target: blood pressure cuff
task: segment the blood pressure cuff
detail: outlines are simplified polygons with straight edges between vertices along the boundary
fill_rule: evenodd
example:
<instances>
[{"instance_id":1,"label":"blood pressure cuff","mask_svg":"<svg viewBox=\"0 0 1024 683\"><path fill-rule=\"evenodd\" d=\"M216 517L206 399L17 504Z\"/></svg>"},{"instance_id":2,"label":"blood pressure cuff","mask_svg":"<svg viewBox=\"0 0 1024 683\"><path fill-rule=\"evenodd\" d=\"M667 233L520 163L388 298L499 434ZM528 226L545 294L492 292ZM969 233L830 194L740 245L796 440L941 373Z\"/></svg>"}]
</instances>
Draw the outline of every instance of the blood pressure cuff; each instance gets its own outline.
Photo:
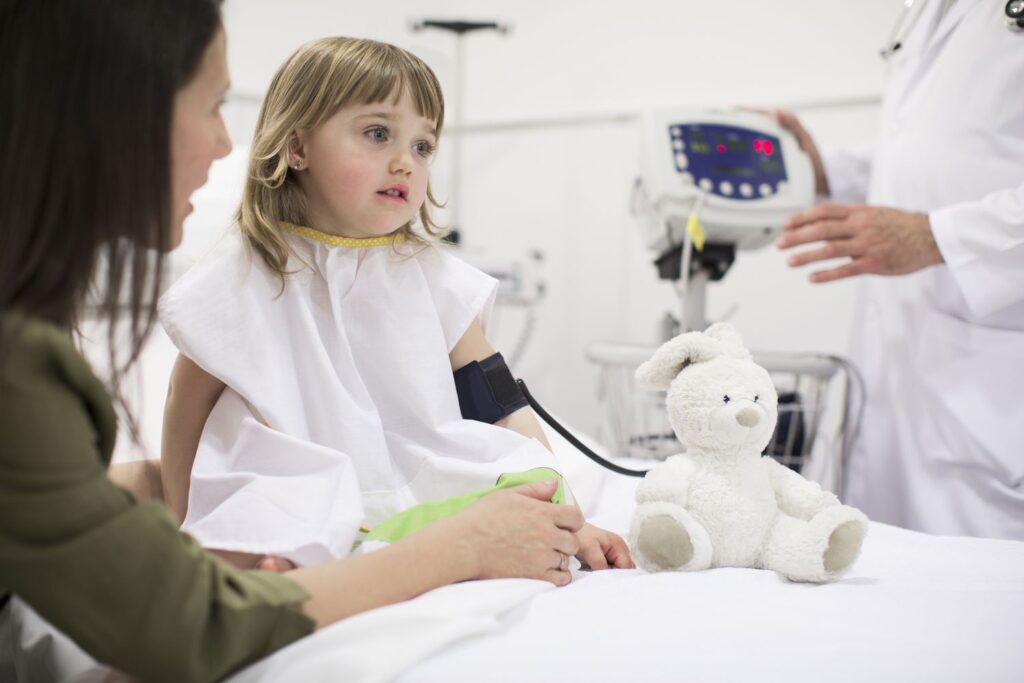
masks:
<instances>
[{"instance_id":1,"label":"blood pressure cuff","mask_svg":"<svg viewBox=\"0 0 1024 683\"><path fill-rule=\"evenodd\" d=\"M464 418L494 424L519 409L527 406L528 402L522 391L515 381L501 354L497 353L481 361L473 361L453 373L461 412Z\"/></svg>"}]
</instances>

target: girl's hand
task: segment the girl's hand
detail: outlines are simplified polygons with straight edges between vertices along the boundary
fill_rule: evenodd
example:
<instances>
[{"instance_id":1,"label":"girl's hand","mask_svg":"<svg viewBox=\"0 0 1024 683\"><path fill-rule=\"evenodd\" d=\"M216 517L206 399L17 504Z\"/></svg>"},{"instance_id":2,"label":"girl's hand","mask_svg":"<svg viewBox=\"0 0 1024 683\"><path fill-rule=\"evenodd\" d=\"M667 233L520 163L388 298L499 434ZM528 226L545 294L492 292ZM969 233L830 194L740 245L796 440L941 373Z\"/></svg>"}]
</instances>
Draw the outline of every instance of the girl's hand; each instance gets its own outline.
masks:
<instances>
[{"instance_id":1,"label":"girl's hand","mask_svg":"<svg viewBox=\"0 0 1024 683\"><path fill-rule=\"evenodd\" d=\"M577 534L580 545L579 551L575 555L580 562L594 570L607 569L611 567L623 569L635 568L626 543L621 537L614 533L586 523Z\"/></svg>"},{"instance_id":2,"label":"girl's hand","mask_svg":"<svg viewBox=\"0 0 1024 683\"><path fill-rule=\"evenodd\" d=\"M445 521L462 526L454 536L458 544L456 550L469 558L473 578L530 578L546 580L559 587L571 582L568 558L580 551L576 534L583 526L582 514L576 506L554 504L549 501L557 487L557 480L545 482L525 485L487 495L460 513Z\"/></svg>"},{"instance_id":3,"label":"girl's hand","mask_svg":"<svg viewBox=\"0 0 1024 683\"><path fill-rule=\"evenodd\" d=\"M272 555L266 555L259 559L255 566L256 569L278 573L286 572L297 568L296 564L285 558Z\"/></svg>"}]
</instances>

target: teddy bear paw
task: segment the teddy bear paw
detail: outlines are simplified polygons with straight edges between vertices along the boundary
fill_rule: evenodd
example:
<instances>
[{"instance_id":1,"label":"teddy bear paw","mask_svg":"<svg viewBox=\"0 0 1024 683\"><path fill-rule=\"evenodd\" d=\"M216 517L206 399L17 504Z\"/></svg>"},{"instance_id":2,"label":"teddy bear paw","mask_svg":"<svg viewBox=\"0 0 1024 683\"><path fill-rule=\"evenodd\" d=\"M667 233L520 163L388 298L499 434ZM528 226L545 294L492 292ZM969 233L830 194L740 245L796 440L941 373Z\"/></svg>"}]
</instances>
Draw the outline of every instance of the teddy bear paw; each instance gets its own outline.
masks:
<instances>
[{"instance_id":1,"label":"teddy bear paw","mask_svg":"<svg viewBox=\"0 0 1024 683\"><path fill-rule=\"evenodd\" d=\"M835 506L830 526L834 524L828 538L827 546L823 558L824 569L831 575L838 575L849 569L860 553L867 527L867 519L859 510L846 506Z\"/></svg>"},{"instance_id":2,"label":"teddy bear paw","mask_svg":"<svg viewBox=\"0 0 1024 683\"><path fill-rule=\"evenodd\" d=\"M660 570L669 570L681 568L692 560L694 553L693 545L686 528L670 515L661 514L653 516L643 521L637 534L637 548L641 556Z\"/></svg>"},{"instance_id":3,"label":"teddy bear paw","mask_svg":"<svg viewBox=\"0 0 1024 683\"><path fill-rule=\"evenodd\" d=\"M639 506L632 522L629 534L630 544L634 551L634 558L640 567L651 572L671 570L687 571L705 569L711 565L712 547L707 531L683 507L664 501L652 501Z\"/></svg>"}]
</instances>

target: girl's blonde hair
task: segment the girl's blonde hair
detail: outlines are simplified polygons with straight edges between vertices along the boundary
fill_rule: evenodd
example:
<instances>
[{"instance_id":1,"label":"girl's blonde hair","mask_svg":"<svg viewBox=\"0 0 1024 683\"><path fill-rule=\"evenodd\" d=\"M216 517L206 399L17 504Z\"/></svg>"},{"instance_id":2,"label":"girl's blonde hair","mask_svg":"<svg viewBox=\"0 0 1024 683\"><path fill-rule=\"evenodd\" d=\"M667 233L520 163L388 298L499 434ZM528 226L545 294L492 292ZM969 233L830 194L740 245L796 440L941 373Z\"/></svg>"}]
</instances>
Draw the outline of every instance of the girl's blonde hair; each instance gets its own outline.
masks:
<instances>
[{"instance_id":1,"label":"girl's blonde hair","mask_svg":"<svg viewBox=\"0 0 1024 683\"><path fill-rule=\"evenodd\" d=\"M252 145L247 177L237 220L244 236L269 267L284 277L290 250L279 223L286 222L302 226L309 225L307 201L287 160L289 142L296 129L315 130L344 106L378 103L408 92L419 115L434 121L438 138L443 125L444 103L440 85L433 71L418 57L396 46L370 40L341 37L318 39L301 47L277 70L261 108ZM428 182L427 199L418 212L427 235L438 237L445 233L432 221L428 205L441 206L433 195ZM408 222L397 230L408 240L424 242Z\"/></svg>"}]
</instances>

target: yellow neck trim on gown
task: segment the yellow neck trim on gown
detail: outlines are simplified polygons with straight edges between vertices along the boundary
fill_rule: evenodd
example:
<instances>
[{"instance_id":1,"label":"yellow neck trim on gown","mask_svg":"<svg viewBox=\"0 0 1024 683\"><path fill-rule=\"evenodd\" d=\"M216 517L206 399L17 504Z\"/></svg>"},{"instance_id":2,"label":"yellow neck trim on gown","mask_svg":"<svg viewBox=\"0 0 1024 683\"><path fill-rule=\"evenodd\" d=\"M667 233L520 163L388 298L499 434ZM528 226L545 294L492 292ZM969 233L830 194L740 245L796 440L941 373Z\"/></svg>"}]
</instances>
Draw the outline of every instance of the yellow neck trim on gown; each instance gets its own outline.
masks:
<instances>
[{"instance_id":1,"label":"yellow neck trim on gown","mask_svg":"<svg viewBox=\"0 0 1024 683\"><path fill-rule=\"evenodd\" d=\"M354 248L365 248L386 246L403 243L406 239L402 233L394 233L384 236L368 238L352 238L333 235L321 232L309 227L299 226L283 221L279 224L286 230L311 240L332 246Z\"/></svg>"}]
</instances>

